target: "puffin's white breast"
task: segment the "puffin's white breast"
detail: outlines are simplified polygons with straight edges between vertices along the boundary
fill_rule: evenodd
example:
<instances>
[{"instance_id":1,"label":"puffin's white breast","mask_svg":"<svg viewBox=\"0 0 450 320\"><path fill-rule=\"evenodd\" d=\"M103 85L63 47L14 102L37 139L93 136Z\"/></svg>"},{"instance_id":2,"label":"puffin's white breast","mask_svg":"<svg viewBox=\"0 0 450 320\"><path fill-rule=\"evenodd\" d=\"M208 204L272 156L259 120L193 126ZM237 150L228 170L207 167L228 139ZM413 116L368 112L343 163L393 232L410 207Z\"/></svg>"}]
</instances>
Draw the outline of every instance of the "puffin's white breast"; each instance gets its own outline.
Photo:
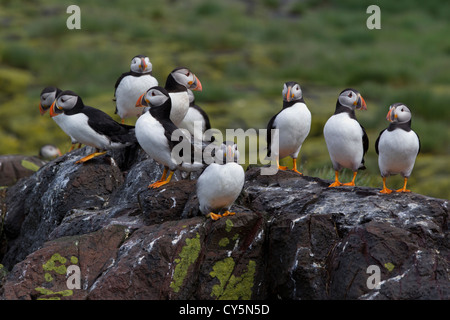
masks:
<instances>
[{"instance_id":1,"label":"puffin's white breast","mask_svg":"<svg viewBox=\"0 0 450 320\"><path fill-rule=\"evenodd\" d=\"M224 208L228 208L232 205L239 195L243 187L245 179L245 174L243 169L238 163L228 163L224 165L213 163L207 167L197 181L197 194L201 211L204 215L212 211Z\"/></svg>"},{"instance_id":2,"label":"puffin's white breast","mask_svg":"<svg viewBox=\"0 0 450 320\"><path fill-rule=\"evenodd\" d=\"M189 107L189 97L187 91L185 91L181 92L169 93L170 98L172 103L171 107L170 118L174 124L178 127L186 115L188 111Z\"/></svg>"},{"instance_id":3,"label":"puffin's white breast","mask_svg":"<svg viewBox=\"0 0 450 320\"><path fill-rule=\"evenodd\" d=\"M399 173L406 177L409 177L414 166L415 160L419 150L419 141L416 134L412 130L408 132L401 129L396 129L392 131L384 131L380 137L378 147L379 153L378 162L380 170L382 176L387 176Z\"/></svg>"},{"instance_id":4,"label":"puffin's white breast","mask_svg":"<svg viewBox=\"0 0 450 320\"><path fill-rule=\"evenodd\" d=\"M76 139L74 138L66 131L65 126L65 121L68 120L64 118L67 117L64 113L61 114L57 115L52 118L57 124L70 138L72 143L77 143Z\"/></svg>"},{"instance_id":5,"label":"puffin's white breast","mask_svg":"<svg viewBox=\"0 0 450 320\"><path fill-rule=\"evenodd\" d=\"M110 139L104 135L100 134L90 127L88 123L88 117L83 113L77 113L73 115L66 115L60 119L60 124L61 128L77 141L80 143L97 148L103 150L107 149L111 149L122 146L121 144L115 143L111 143Z\"/></svg>"},{"instance_id":6,"label":"puffin's white breast","mask_svg":"<svg viewBox=\"0 0 450 320\"><path fill-rule=\"evenodd\" d=\"M296 103L296 104L281 111L276 117L274 121L274 127L279 130L279 159L283 158L289 155L296 158L299 151L310 130L311 124L311 114L305 103ZM275 155L277 153L274 147L272 151Z\"/></svg>"},{"instance_id":7,"label":"puffin's white breast","mask_svg":"<svg viewBox=\"0 0 450 320\"><path fill-rule=\"evenodd\" d=\"M344 112L331 116L324 126L324 136L330 157L334 165L338 164L340 166L356 171L360 165L364 154L362 138L363 136L363 131L359 123L355 120L351 118L348 114Z\"/></svg>"},{"instance_id":8,"label":"puffin's white breast","mask_svg":"<svg viewBox=\"0 0 450 320\"><path fill-rule=\"evenodd\" d=\"M191 135L195 135L198 139L202 139L203 137L203 132L205 131L206 125L204 119L202 115L197 109L190 107L189 107L185 117L184 118L181 122L178 127L181 128L187 129L191 134Z\"/></svg>"},{"instance_id":9,"label":"puffin's white breast","mask_svg":"<svg viewBox=\"0 0 450 320\"><path fill-rule=\"evenodd\" d=\"M171 151L166 137L165 136L165 130L161 123L154 118L148 111L138 118L138 119L135 125L135 132L137 140L140 145L149 156L158 162L168 167L172 170L176 170L176 163L171 156Z\"/></svg>"},{"instance_id":10,"label":"puffin's white breast","mask_svg":"<svg viewBox=\"0 0 450 320\"><path fill-rule=\"evenodd\" d=\"M116 90L116 101L117 111L118 115L122 118L126 118L138 116L144 111L140 108L136 108L135 105L138 98L150 88L158 85L158 81L154 77L150 75L145 75L137 77L129 75L122 79Z\"/></svg>"}]
</instances>

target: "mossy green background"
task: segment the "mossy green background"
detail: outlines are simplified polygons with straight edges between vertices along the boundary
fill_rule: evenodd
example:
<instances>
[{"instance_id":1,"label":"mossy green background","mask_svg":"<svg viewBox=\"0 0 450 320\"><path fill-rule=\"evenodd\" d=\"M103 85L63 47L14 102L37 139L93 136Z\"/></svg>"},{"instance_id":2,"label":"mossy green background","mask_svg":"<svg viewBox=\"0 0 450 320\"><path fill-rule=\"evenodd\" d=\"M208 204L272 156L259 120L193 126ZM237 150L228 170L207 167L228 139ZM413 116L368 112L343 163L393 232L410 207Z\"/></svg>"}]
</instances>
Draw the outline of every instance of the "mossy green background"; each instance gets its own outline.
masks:
<instances>
[{"instance_id":1,"label":"mossy green background","mask_svg":"<svg viewBox=\"0 0 450 320\"><path fill-rule=\"evenodd\" d=\"M358 174L357 185L381 187L374 144L379 132L387 126L385 118L389 104L403 102L409 106L413 115L413 128L421 137L422 149L408 186L412 191L441 198L450 198L449 162L450 156L449 130L450 72L450 2L437 0L422 1L414 0L387 1L267 0L258 1L246 0L215 1L205 0L175 1L153 0L112 1L0 0L0 154L37 154L40 146L46 143L54 143L66 152L70 146L69 140L47 114L41 117L38 111L39 93L45 86L52 85L76 91L87 104L101 109L120 120L114 113L113 93L115 81L122 72L128 71L131 57L143 53L151 58L154 76L163 84L168 73L176 66L186 65L196 73L203 85L203 92L196 94L197 103L209 113L212 125L223 132L227 128L265 128L269 120L281 107L281 92L284 81L296 80L302 85L305 100L313 116L312 129L300 153L299 168L305 174L330 179L334 176L322 133L324 123L334 110L338 92L347 87L354 87L360 91L368 104L367 112L358 112L357 117L369 134L370 148L366 158L367 170ZM67 6L75 4L81 7L81 30L66 29ZM366 9L373 3L381 8L381 30L368 30ZM399 176L388 179L388 187L399 188L403 180ZM351 179L346 171L342 180ZM134 118L126 122L134 125Z\"/></svg>"}]
</instances>

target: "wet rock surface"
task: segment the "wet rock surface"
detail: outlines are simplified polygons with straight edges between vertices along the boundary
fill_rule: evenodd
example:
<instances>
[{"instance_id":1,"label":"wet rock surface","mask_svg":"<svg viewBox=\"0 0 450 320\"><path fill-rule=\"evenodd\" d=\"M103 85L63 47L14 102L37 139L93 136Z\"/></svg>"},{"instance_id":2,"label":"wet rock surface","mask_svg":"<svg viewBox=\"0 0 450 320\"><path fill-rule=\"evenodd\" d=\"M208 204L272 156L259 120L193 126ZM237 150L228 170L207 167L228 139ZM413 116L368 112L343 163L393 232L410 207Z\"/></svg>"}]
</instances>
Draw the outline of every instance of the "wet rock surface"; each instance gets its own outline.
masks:
<instances>
[{"instance_id":1,"label":"wet rock surface","mask_svg":"<svg viewBox=\"0 0 450 320\"><path fill-rule=\"evenodd\" d=\"M154 191L146 187L161 176L162 168L137 147L131 147L81 165L74 162L89 151L85 148L71 152L47 164L36 173L3 192L0 209L3 219L0 238L0 298L5 299L412 299L450 299L449 224L448 201L411 193L383 195L376 189L364 187L327 188L329 181L298 175L289 171L270 176L262 176L258 167L247 169L244 188L233 209L237 214L214 221L200 214L195 189L196 180L183 180L178 172L171 183Z\"/></svg>"}]
</instances>

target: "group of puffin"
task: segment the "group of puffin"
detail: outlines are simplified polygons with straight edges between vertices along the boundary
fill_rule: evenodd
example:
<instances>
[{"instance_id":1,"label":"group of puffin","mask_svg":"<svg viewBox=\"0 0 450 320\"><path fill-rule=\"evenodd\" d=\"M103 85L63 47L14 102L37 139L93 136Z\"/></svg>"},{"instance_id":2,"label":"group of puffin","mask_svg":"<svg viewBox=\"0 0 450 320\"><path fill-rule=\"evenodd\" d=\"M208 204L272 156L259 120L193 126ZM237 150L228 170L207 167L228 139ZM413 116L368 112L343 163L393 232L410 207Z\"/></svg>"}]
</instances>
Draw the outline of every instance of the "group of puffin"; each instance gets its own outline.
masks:
<instances>
[{"instance_id":1,"label":"group of puffin","mask_svg":"<svg viewBox=\"0 0 450 320\"><path fill-rule=\"evenodd\" d=\"M113 149L124 148L137 142L150 157L164 166L162 177L157 181L149 185L149 188L158 188L170 182L174 171L178 169L185 172L203 170L197 181L196 188L200 211L214 220L235 213L228 211L243 189L245 177L243 168L238 164L239 152L235 143L226 141L217 147L214 157L217 161L208 165L203 162L187 161L177 161L171 153L181 140L173 141L172 134L179 128L185 129L186 135L203 138L201 146L192 142L192 148L203 148L203 142L213 142L214 138L204 136L205 131L211 127L207 114L195 104L193 91L202 91L201 82L192 71L184 67L175 68L167 77L164 87L159 86L157 79L152 76L152 65L148 56L138 55L131 59L130 71L122 74L115 83L114 99L116 103L115 113L121 118L121 124L101 110L85 105L80 96L69 90L63 91L55 87L47 87L41 92L39 107L42 116L49 109L50 116L71 139L73 149L76 144L82 144L96 148L94 152L80 159L75 163L84 163ZM367 134L355 117L355 109L367 110L366 104L360 93L353 89L345 89L339 95L335 112L325 124L323 132L335 173L335 181L329 187L354 186L357 171L364 168L364 157L369 145ZM296 82L286 82L282 90L283 104L282 109L270 119L267 128L267 156L275 160L280 171L288 169L279 165L279 161L289 155L293 160L293 170L301 175L297 169L296 160L302 145L309 133L311 125L311 114L305 103L300 85ZM411 113L405 104L398 103L391 105L386 119L392 123L380 133L375 146L379 159L379 165L383 182L382 194L393 192L386 187L386 178L390 175L401 173L405 180L403 188L397 191L408 192L406 185L420 147L419 137L411 130ZM353 181L344 184L339 181L339 171L342 167L353 170ZM124 124L124 118L138 117L134 126Z\"/></svg>"}]
</instances>

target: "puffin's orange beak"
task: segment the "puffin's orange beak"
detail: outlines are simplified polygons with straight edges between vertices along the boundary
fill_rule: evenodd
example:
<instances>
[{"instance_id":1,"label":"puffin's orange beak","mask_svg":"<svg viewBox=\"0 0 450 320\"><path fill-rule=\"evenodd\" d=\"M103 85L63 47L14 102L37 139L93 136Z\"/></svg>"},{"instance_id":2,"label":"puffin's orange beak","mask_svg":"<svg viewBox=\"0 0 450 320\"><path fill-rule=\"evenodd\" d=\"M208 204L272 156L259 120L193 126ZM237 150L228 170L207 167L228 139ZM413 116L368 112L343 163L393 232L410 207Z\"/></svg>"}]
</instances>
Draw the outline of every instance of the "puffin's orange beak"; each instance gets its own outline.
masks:
<instances>
[{"instance_id":1,"label":"puffin's orange beak","mask_svg":"<svg viewBox=\"0 0 450 320\"><path fill-rule=\"evenodd\" d=\"M189 89L193 90L194 91L202 91L202 85L200 81L197 76L194 75L195 79L193 83L191 83Z\"/></svg>"},{"instance_id":2,"label":"puffin's orange beak","mask_svg":"<svg viewBox=\"0 0 450 320\"><path fill-rule=\"evenodd\" d=\"M291 89L291 85L290 87L289 85L288 90L286 94L286 101L289 102L291 101L291 93L290 95Z\"/></svg>"},{"instance_id":3,"label":"puffin's orange beak","mask_svg":"<svg viewBox=\"0 0 450 320\"><path fill-rule=\"evenodd\" d=\"M48 109L44 109L40 101L39 105L39 109L41 116L45 114L47 110Z\"/></svg>"},{"instance_id":4,"label":"puffin's orange beak","mask_svg":"<svg viewBox=\"0 0 450 320\"><path fill-rule=\"evenodd\" d=\"M393 122L392 116L392 112L394 108L390 108L390 109L387 114L386 116L386 120L390 121L388 122Z\"/></svg>"},{"instance_id":5,"label":"puffin's orange beak","mask_svg":"<svg viewBox=\"0 0 450 320\"><path fill-rule=\"evenodd\" d=\"M144 71L147 67L147 65L144 58L142 58L141 61L141 63L139 67Z\"/></svg>"},{"instance_id":6,"label":"puffin's orange beak","mask_svg":"<svg viewBox=\"0 0 450 320\"><path fill-rule=\"evenodd\" d=\"M145 93L141 95L136 102L135 107L143 107L148 106L144 98L144 97L146 93Z\"/></svg>"},{"instance_id":7,"label":"puffin's orange beak","mask_svg":"<svg viewBox=\"0 0 450 320\"><path fill-rule=\"evenodd\" d=\"M53 117L59 114L56 113L55 107L56 109L56 99L52 104L50 108L50 117Z\"/></svg>"},{"instance_id":8,"label":"puffin's orange beak","mask_svg":"<svg viewBox=\"0 0 450 320\"><path fill-rule=\"evenodd\" d=\"M354 106L355 105L357 109L363 110L367 110L367 106L365 101L363 97L359 94L358 97L357 101L354 102Z\"/></svg>"}]
</instances>

